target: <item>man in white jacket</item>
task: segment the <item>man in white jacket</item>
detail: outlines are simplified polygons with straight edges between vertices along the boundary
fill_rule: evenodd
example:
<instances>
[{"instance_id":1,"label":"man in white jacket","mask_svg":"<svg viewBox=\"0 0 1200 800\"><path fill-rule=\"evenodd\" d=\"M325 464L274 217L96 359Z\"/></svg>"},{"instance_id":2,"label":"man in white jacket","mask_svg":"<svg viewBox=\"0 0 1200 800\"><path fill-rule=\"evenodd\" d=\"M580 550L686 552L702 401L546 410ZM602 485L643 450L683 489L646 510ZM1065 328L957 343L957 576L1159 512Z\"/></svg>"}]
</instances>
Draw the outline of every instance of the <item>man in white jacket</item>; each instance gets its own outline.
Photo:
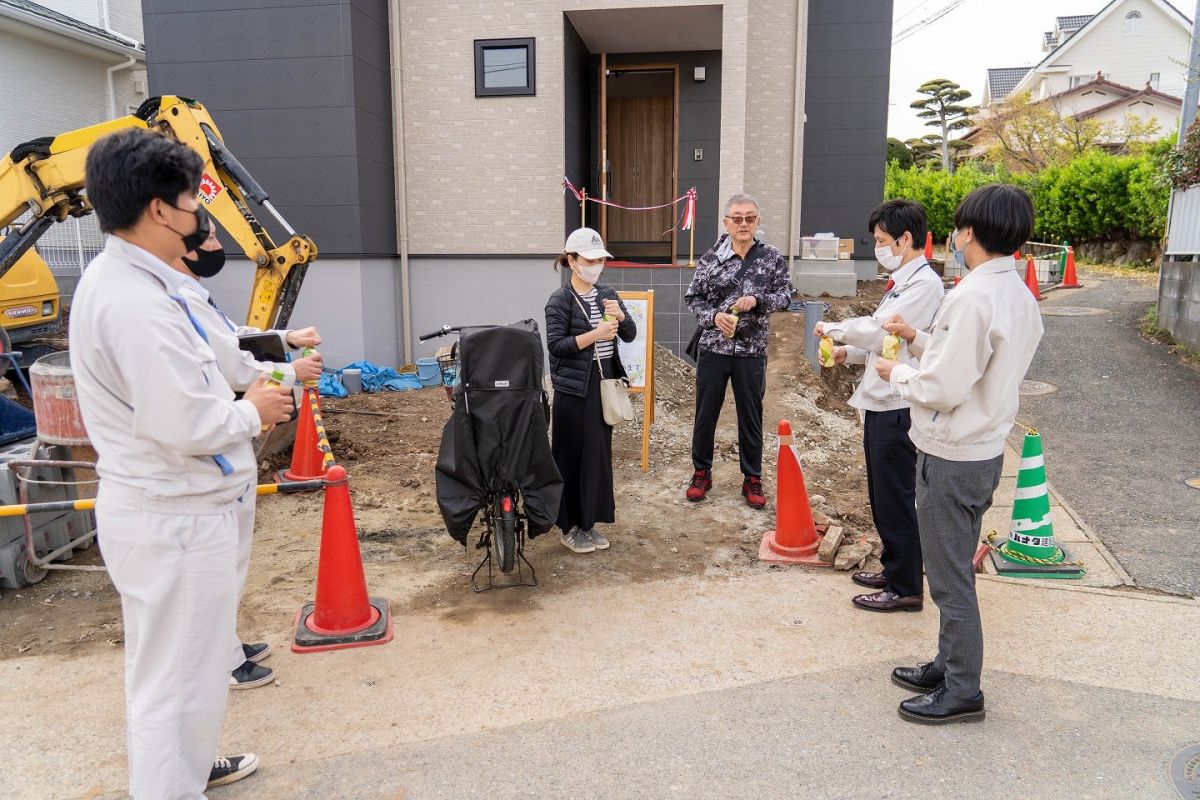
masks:
<instances>
[{"instance_id":1,"label":"man in white jacket","mask_svg":"<svg viewBox=\"0 0 1200 800\"><path fill-rule=\"evenodd\" d=\"M915 476L916 450L909 436L910 420L909 402L875 372L874 365L887 334L882 325L897 314L921 330L929 327L946 293L941 278L933 271L920 248L928 229L924 206L915 202L895 198L874 209L867 224L876 241L875 255L881 266L892 275L883 298L875 314L831 323L818 322L813 333L827 336L842 344L833 351L836 363L866 364L865 372L849 403L863 414L863 441L868 483L868 494L875 526L883 543L882 572L858 572L851 577L854 582L878 591L854 597L852 601L857 608L882 612L922 610L924 599L921 548L915 504ZM916 359L904 352L900 363L916 365Z\"/></svg>"},{"instance_id":2,"label":"man in white jacket","mask_svg":"<svg viewBox=\"0 0 1200 800\"><path fill-rule=\"evenodd\" d=\"M946 297L929 333L916 330L899 316L884 326L902 337L920 360L919 367L878 359L875 371L912 404L911 436L918 449L916 501L923 555L931 596L940 609L938 651L934 661L892 671L893 682L922 694L900 703L899 714L906 720L927 724L982 720L985 712L980 684L983 656L983 637L971 559L978 545L982 519L1000 479L1005 441L1019 409L1018 390L1043 332L1038 305L1022 281L1011 254L1031 237L1034 217L1032 203L1024 190L996 183L971 192L956 209L952 242L955 259L970 271Z\"/></svg>"},{"instance_id":3,"label":"man in white jacket","mask_svg":"<svg viewBox=\"0 0 1200 800\"><path fill-rule=\"evenodd\" d=\"M198 155L178 141L140 129L115 133L91 146L86 165L86 192L109 239L83 275L74 298L70 322L72 364L84 423L98 456L99 489L96 506L98 537L108 572L122 599L130 793L135 800L197 800L211 782L229 782L252 772L258 763L254 754L215 759L228 690L229 641L235 635L237 508L255 494L256 466L251 441L264 425L288 420L292 402L287 392L255 382L238 402L216 366L215 355L181 291L185 276L169 264L207 239L209 220L196 198L203 165Z\"/></svg>"},{"instance_id":4,"label":"man in white jacket","mask_svg":"<svg viewBox=\"0 0 1200 800\"><path fill-rule=\"evenodd\" d=\"M289 362L277 363L260 362L240 347L239 335L261 333L259 329L235 325L216 305L201 279L215 277L225 265L225 254L214 230L200 247L180 258L172 266L186 276L181 292L193 314L207 332L220 372L235 392L244 392L263 374L277 369L284 374L286 383L317 381L321 376L322 362L319 354ZM268 642L243 643L235 633L231 647L229 684L231 689L248 689L270 684L275 678L274 670L259 664L272 653ZM240 599L247 578L255 525L256 499L254 494L238 505L237 593ZM292 351L319 345L321 340L316 328L270 331L278 336L284 348Z\"/></svg>"}]
</instances>

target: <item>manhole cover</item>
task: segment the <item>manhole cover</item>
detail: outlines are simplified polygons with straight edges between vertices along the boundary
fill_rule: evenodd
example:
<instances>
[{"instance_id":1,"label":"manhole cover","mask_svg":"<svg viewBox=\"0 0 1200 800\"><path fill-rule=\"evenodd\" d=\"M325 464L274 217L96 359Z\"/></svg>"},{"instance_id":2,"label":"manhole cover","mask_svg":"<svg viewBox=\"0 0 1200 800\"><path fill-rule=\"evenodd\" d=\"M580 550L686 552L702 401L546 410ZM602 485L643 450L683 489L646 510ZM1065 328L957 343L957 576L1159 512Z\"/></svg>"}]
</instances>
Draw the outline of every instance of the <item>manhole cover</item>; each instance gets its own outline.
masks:
<instances>
[{"instance_id":1,"label":"manhole cover","mask_svg":"<svg viewBox=\"0 0 1200 800\"><path fill-rule=\"evenodd\" d=\"M1076 316L1099 315L1108 313L1106 309L1087 307L1061 306L1048 306L1041 309L1041 314L1045 316L1066 316L1071 317Z\"/></svg>"},{"instance_id":2,"label":"manhole cover","mask_svg":"<svg viewBox=\"0 0 1200 800\"><path fill-rule=\"evenodd\" d=\"M1030 380L1022 380L1019 386L1019 395L1024 396L1033 396L1049 394L1057 391L1057 387L1051 384L1045 382Z\"/></svg>"},{"instance_id":3,"label":"manhole cover","mask_svg":"<svg viewBox=\"0 0 1200 800\"><path fill-rule=\"evenodd\" d=\"M1172 761L1170 768L1170 776L1181 796L1187 800L1193 800L1200 797L1200 745L1194 745L1185 749L1176 755Z\"/></svg>"},{"instance_id":4,"label":"manhole cover","mask_svg":"<svg viewBox=\"0 0 1200 800\"><path fill-rule=\"evenodd\" d=\"M1186 485L1192 488L1196 489L1200 489L1200 478L1193 478L1185 481Z\"/></svg>"}]
</instances>

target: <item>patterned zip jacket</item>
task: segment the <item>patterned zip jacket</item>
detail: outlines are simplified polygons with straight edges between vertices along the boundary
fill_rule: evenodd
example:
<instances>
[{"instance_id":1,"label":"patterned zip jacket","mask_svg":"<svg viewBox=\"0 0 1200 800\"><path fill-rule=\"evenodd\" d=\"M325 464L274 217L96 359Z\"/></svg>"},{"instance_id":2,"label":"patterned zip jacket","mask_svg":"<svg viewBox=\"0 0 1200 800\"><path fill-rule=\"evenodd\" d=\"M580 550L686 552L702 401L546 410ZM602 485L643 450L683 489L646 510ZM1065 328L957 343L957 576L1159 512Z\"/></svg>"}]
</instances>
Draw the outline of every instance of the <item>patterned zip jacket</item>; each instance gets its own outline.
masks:
<instances>
[{"instance_id":1,"label":"patterned zip jacket","mask_svg":"<svg viewBox=\"0 0 1200 800\"><path fill-rule=\"evenodd\" d=\"M731 238L724 233L714 246L701 257L685 298L688 307L695 316L702 332L698 349L725 355L753 357L765 357L767 353L769 314L788 308L793 292L785 257L773 246L757 240L746 254L747 269L737 284L735 279L744 261L733 251ZM734 302L743 295L755 296L757 303L753 309L740 315L734 339L727 338L714 324L714 315L719 312L728 313Z\"/></svg>"}]
</instances>

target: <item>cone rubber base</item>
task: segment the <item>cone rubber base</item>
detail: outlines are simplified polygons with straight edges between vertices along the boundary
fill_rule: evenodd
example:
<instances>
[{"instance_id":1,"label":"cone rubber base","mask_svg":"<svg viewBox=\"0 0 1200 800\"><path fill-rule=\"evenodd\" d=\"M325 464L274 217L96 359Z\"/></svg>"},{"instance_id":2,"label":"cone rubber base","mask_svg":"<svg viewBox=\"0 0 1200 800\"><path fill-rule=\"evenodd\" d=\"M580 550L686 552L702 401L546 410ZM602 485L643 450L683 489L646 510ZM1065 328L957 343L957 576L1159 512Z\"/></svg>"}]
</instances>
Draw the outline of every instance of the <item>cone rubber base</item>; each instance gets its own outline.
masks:
<instances>
[{"instance_id":1,"label":"cone rubber base","mask_svg":"<svg viewBox=\"0 0 1200 800\"><path fill-rule=\"evenodd\" d=\"M291 651L297 653L319 652L383 644L392 641L393 631L389 601L384 598L370 598L369 602L374 610L372 623L357 631L331 634L317 633L309 627L308 622L314 610L314 603L306 604L297 612L294 623L295 631Z\"/></svg>"},{"instance_id":2,"label":"cone rubber base","mask_svg":"<svg viewBox=\"0 0 1200 800\"><path fill-rule=\"evenodd\" d=\"M1064 564L1048 565L1027 564L1010 561L995 551L990 551L990 557L998 575L1006 577L1030 578L1069 579L1080 579L1085 572L1077 566ZM1072 561L1070 553L1059 543L1057 545L1063 554L1064 561Z\"/></svg>"},{"instance_id":3,"label":"cone rubber base","mask_svg":"<svg viewBox=\"0 0 1200 800\"><path fill-rule=\"evenodd\" d=\"M770 563L787 564L799 564L808 566L831 567L831 564L821 561L816 554L819 542L807 548L792 548L779 545L776 540L776 531L772 530L765 534L760 545L759 560Z\"/></svg>"},{"instance_id":4,"label":"cone rubber base","mask_svg":"<svg viewBox=\"0 0 1200 800\"><path fill-rule=\"evenodd\" d=\"M273 474L274 483L300 482L326 479L327 473L309 476L302 476L295 474L290 470L278 471Z\"/></svg>"}]
</instances>

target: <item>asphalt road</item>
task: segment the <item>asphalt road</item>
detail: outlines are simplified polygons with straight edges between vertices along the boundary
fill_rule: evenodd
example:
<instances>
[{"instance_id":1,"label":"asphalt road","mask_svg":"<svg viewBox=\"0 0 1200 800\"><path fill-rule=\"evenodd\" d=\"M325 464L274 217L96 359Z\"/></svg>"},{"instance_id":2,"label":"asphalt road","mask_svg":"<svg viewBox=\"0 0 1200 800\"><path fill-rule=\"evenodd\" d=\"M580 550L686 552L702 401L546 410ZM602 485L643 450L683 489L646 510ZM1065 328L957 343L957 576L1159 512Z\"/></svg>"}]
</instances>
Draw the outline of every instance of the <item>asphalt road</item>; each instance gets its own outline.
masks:
<instances>
[{"instance_id":1,"label":"asphalt road","mask_svg":"<svg viewBox=\"0 0 1200 800\"><path fill-rule=\"evenodd\" d=\"M1200 477L1200 374L1186 366L1164 345L1141 338L1137 327L1147 308L1158 299L1155 283L1090 274L1083 281L1089 288L1051 292L1042 303L1045 334L1027 377L1059 387L1053 394L1022 397L1020 420L1042 431L1048 478L1104 542L1139 586L1181 594L1200 595L1200 491L1184 484L1187 479ZM1046 313L1062 306L1104 309L1104 314L1054 317Z\"/></svg>"}]
</instances>

